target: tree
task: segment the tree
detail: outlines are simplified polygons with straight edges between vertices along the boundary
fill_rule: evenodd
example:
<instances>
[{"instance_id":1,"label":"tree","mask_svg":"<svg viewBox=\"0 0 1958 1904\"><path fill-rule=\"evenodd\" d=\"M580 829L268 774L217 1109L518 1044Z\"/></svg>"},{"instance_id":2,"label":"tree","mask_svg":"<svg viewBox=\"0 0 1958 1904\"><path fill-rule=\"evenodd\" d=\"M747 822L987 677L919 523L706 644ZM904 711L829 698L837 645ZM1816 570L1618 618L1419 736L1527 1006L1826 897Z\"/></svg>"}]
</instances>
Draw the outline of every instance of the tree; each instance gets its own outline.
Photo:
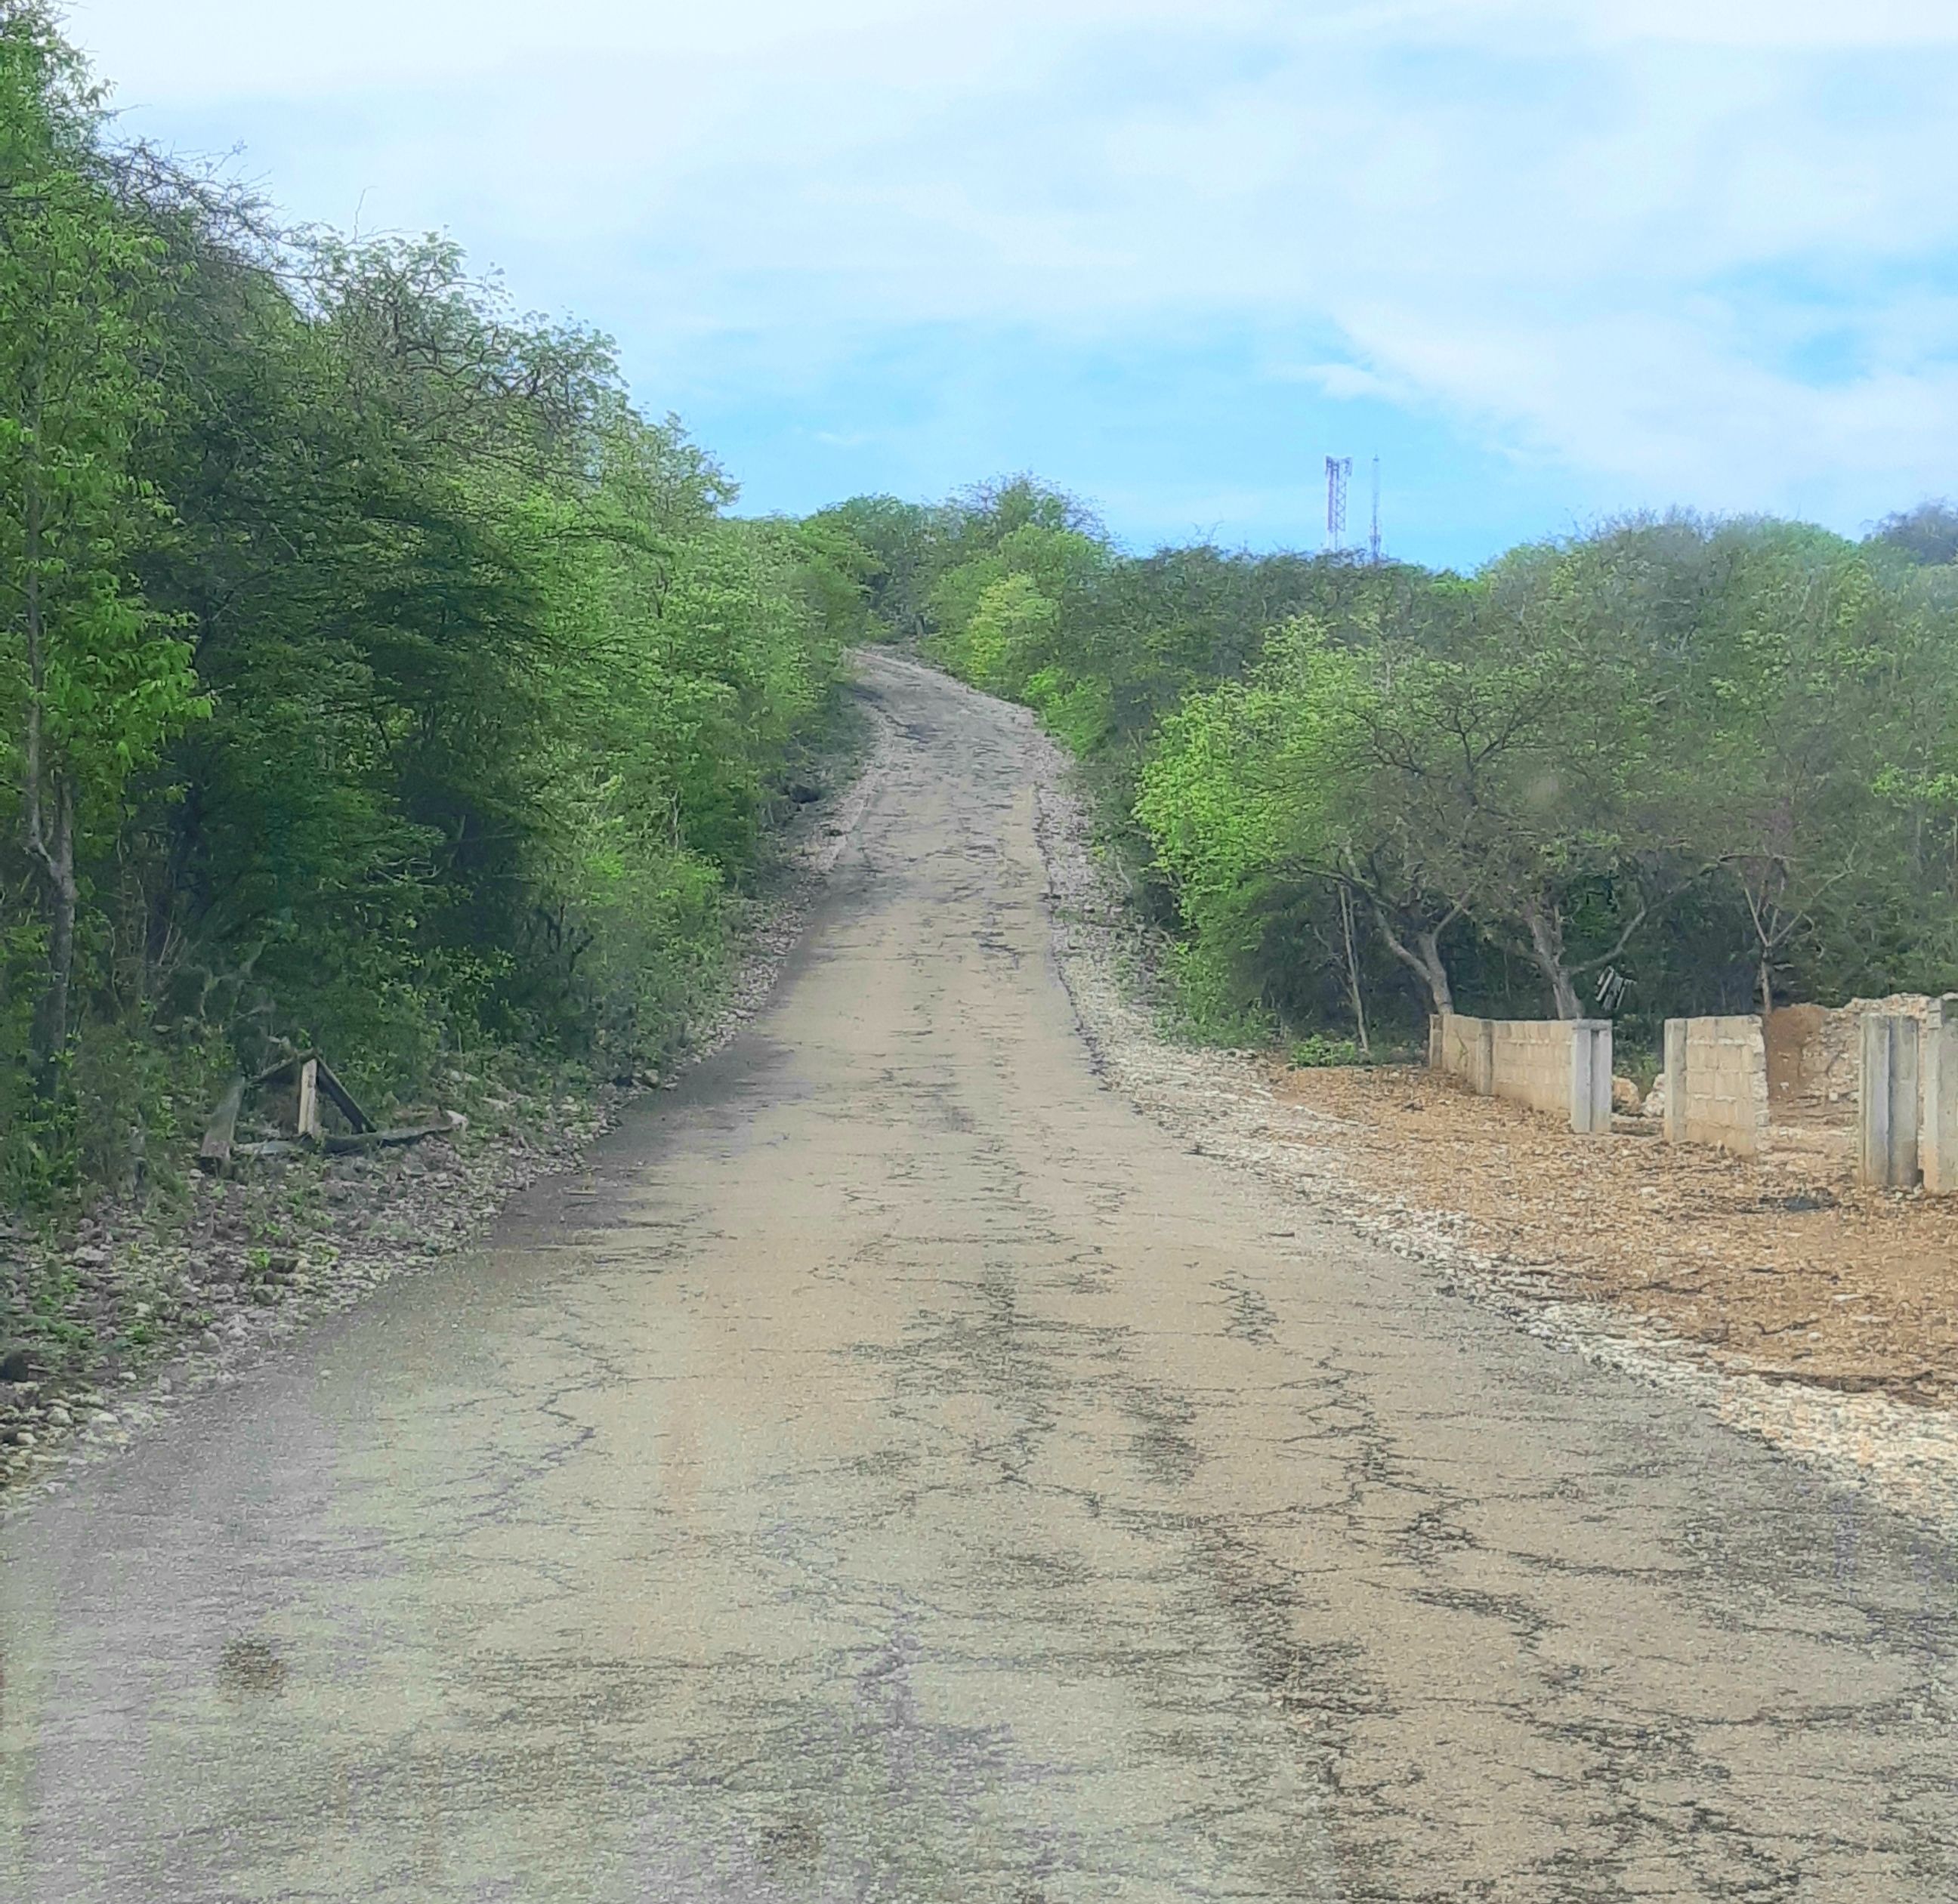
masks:
<instances>
[{"instance_id":1,"label":"tree","mask_svg":"<svg viewBox=\"0 0 1958 1904\"><path fill-rule=\"evenodd\" d=\"M735 485L677 426L634 410L603 337L518 313L444 240L366 242L280 233L261 207L212 178L110 142L83 67L36 5L0 0L0 1183L8 1193L56 1194L177 1088L201 1097L203 1066L254 1066L271 1049L322 1042L364 1089L421 1094L449 1054L482 1042L632 1066L671 1050L721 984L746 887L833 705L841 647L861 633L876 559L843 523L734 520ZM961 537L976 553L1055 515L1049 497L1014 492L984 524L973 509L926 512L928 546Z\"/></svg>"},{"instance_id":2,"label":"tree","mask_svg":"<svg viewBox=\"0 0 1958 1904\"><path fill-rule=\"evenodd\" d=\"M81 897L81 843L89 829L113 827L128 780L154 761L167 740L204 711L185 644L131 585L135 551L163 506L131 466L132 442L157 403L154 315L158 247L114 197L93 154L94 96L40 8L14 7L0 19L0 597L5 602L24 842L42 889L46 919L46 981L33 1040L36 1066L45 1073L67 1046Z\"/></svg>"},{"instance_id":3,"label":"tree","mask_svg":"<svg viewBox=\"0 0 1958 1904\"><path fill-rule=\"evenodd\" d=\"M929 632L926 603L938 550L943 512L879 494L851 499L808 519L809 527L819 532L835 531L844 537L867 557L860 580L867 610L891 637L915 645Z\"/></svg>"},{"instance_id":4,"label":"tree","mask_svg":"<svg viewBox=\"0 0 1958 1904\"><path fill-rule=\"evenodd\" d=\"M1958 509L1946 499L1928 500L1908 511L1895 513L1884 518L1872 533L1871 540L1896 550L1913 562L1922 565L1947 565L1958 561Z\"/></svg>"}]
</instances>

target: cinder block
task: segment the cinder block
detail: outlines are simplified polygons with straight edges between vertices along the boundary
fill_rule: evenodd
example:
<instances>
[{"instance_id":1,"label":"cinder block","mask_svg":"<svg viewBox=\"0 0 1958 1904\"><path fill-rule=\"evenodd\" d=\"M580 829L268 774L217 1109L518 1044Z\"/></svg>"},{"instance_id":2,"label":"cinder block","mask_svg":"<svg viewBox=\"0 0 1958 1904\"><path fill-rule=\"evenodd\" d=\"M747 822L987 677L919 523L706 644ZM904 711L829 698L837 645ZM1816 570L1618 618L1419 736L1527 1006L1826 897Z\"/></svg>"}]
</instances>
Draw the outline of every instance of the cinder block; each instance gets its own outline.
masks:
<instances>
[{"instance_id":1,"label":"cinder block","mask_svg":"<svg viewBox=\"0 0 1958 1904\"><path fill-rule=\"evenodd\" d=\"M1759 1020L1748 1017L1728 1015L1668 1021L1665 1049L1667 1080L1664 1133L1668 1141L1712 1142L1743 1154L1754 1154L1768 1117L1765 1041Z\"/></svg>"}]
</instances>

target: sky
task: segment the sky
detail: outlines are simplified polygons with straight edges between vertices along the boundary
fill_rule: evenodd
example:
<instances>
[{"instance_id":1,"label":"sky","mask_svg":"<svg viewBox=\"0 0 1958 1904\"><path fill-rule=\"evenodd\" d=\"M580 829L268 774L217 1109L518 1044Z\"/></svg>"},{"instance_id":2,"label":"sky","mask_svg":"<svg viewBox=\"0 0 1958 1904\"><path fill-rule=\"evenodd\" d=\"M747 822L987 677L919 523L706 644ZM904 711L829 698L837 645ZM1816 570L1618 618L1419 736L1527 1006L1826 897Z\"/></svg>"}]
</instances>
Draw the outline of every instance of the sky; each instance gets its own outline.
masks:
<instances>
[{"instance_id":1,"label":"sky","mask_svg":"<svg viewBox=\"0 0 1958 1904\"><path fill-rule=\"evenodd\" d=\"M1468 568L1511 544L1643 508L1794 514L1851 534L1920 498L1958 493L1958 6L1955 0L71 0L67 29L110 82L124 128L192 155L220 155L293 218L372 233L448 231L526 307L610 333L642 409L676 413L741 483L744 509L801 512L864 491L923 499L1024 469L1082 494L1131 546L1205 537L1258 548L1323 543L1326 456L1354 458L1350 537L1364 536L1377 456L1386 548L1403 558Z\"/></svg>"}]
</instances>

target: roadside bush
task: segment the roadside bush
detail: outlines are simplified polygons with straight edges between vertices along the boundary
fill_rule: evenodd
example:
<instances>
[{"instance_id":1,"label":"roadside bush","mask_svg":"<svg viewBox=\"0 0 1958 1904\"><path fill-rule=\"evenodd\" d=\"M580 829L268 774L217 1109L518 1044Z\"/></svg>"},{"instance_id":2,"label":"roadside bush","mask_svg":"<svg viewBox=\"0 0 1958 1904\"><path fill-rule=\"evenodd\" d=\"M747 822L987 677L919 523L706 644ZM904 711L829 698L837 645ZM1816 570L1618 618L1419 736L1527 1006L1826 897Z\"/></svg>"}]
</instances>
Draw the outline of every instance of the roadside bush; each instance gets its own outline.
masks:
<instances>
[{"instance_id":1,"label":"roadside bush","mask_svg":"<svg viewBox=\"0 0 1958 1904\"><path fill-rule=\"evenodd\" d=\"M843 649L863 635L876 558L842 523L740 520L734 483L676 423L634 409L604 337L518 313L443 239L359 241L279 233L260 205L112 142L88 73L40 6L0 8L0 154L12 189L0 208L0 1195L33 1203L150 1177L213 1076L315 1044L375 1101L422 1095L464 1055L493 1047L620 1069L666 1059L714 1000L767 847L782 773L826 730Z\"/></svg>"}]
</instances>

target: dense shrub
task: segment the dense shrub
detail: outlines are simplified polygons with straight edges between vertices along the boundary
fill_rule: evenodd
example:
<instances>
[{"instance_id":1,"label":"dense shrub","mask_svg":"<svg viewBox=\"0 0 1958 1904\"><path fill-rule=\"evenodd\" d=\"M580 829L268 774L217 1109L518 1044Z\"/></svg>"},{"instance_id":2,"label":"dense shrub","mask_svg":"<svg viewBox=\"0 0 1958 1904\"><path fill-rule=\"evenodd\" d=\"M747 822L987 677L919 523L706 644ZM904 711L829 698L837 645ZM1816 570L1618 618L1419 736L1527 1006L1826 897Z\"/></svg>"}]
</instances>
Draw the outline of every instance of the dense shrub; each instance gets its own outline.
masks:
<instances>
[{"instance_id":1,"label":"dense shrub","mask_svg":"<svg viewBox=\"0 0 1958 1904\"><path fill-rule=\"evenodd\" d=\"M316 1040L352 1079L379 1093L416 1093L446 1053L495 1044L622 1069L665 1055L710 1002L725 966L731 913L762 857L787 764L831 711L841 648L861 632L870 557L841 526L736 520L733 484L678 426L633 410L603 337L516 315L448 244L282 237L252 203L107 138L86 74L37 6L4 0L0 19L0 604L6 638L0 683L0 1194L40 1199L120 1175L149 1135L176 1129L213 1073Z\"/></svg>"}]
</instances>

